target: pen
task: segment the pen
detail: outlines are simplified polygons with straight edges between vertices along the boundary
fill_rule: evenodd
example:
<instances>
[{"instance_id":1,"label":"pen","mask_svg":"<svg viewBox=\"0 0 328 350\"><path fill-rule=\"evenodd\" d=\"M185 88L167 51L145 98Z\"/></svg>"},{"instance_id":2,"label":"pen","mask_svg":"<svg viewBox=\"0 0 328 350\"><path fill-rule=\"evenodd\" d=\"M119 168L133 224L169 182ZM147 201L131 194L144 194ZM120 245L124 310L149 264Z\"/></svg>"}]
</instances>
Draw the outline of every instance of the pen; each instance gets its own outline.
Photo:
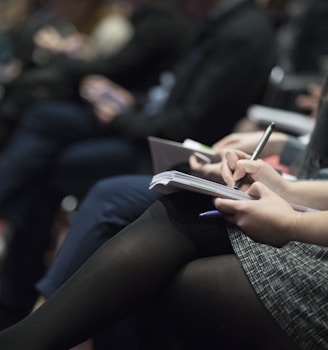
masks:
<instances>
[{"instance_id":1,"label":"pen","mask_svg":"<svg viewBox=\"0 0 328 350\"><path fill-rule=\"evenodd\" d=\"M223 213L218 210L212 210L204 212L203 212L199 214L199 217L204 218L209 218L218 217L223 215Z\"/></svg>"},{"instance_id":2,"label":"pen","mask_svg":"<svg viewBox=\"0 0 328 350\"><path fill-rule=\"evenodd\" d=\"M251 156L250 160L256 160L262 151L266 144L275 127L275 125L272 121L265 131L259 142L252 155ZM239 190L247 176L247 173L245 176L237 181L234 187L235 189Z\"/></svg>"}]
</instances>

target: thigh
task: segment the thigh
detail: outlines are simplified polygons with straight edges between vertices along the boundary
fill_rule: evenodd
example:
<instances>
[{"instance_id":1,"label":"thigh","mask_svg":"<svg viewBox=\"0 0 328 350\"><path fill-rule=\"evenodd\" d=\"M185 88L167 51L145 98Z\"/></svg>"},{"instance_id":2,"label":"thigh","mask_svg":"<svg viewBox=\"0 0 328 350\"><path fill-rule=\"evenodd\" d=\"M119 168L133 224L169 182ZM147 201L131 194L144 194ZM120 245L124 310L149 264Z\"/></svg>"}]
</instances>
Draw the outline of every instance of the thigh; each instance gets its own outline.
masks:
<instances>
[{"instance_id":1,"label":"thigh","mask_svg":"<svg viewBox=\"0 0 328 350\"><path fill-rule=\"evenodd\" d=\"M296 350L297 348L279 327L264 307L255 293L235 255L230 254L195 260L184 267L181 271L170 289L170 305L173 311L174 319L178 321L175 326L179 334L190 349L249 349L254 350L277 349Z\"/></svg>"},{"instance_id":2,"label":"thigh","mask_svg":"<svg viewBox=\"0 0 328 350\"><path fill-rule=\"evenodd\" d=\"M100 127L91 109L85 105L77 103L60 101L45 101L34 105L27 111L18 127L17 131L14 136L18 135L33 134L50 141L53 139L59 140L63 143L78 140L100 134Z\"/></svg>"},{"instance_id":3,"label":"thigh","mask_svg":"<svg viewBox=\"0 0 328 350\"><path fill-rule=\"evenodd\" d=\"M72 225L62 246L55 260L45 276L37 283L37 288L42 295L48 297L78 269L96 250L123 228L135 220L149 206L159 197L158 193L147 190L151 177L146 175L127 175L110 178L98 182L90 191L82 203L73 220Z\"/></svg>"},{"instance_id":4,"label":"thigh","mask_svg":"<svg viewBox=\"0 0 328 350\"><path fill-rule=\"evenodd\" d=\"M64 195L71 194L80 197L84 196L91 186L101 179L122 174L131 174L136 172L138 161L138 153L134 144L128 141L118 137L100 137L76 142L68 146L60 155L57 159L52 176L55 187L60 193Z\"/></svg>"}]
</instances>

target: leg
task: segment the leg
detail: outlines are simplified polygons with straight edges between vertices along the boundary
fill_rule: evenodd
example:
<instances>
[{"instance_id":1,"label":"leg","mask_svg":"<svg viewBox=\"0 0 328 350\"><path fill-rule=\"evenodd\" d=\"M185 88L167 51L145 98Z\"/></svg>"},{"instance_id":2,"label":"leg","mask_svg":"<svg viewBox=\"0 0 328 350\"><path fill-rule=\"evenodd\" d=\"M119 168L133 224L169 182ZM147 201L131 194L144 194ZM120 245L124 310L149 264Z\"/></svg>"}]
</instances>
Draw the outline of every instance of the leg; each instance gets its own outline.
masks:
<instances>
[{"instance_id":1,"label":"leg","mask_svg":"<svg viewBox=\"0 0 328 350\"><path fill-rule=\"evenodd\" d=\"M25 115L21 123L18 127L11 141L6 148L2 156L0 167L0 214L5 217L10 219L20 198L20 192L32 184L36 184L43 179L48 177L51 173L54 160L64 147L73 142L97 135L99 129L92 115L84 107L77 105L64 103L48 102L34 107Z\"/></svg>"},{"instance_id":2,"label":"leg","mask_svg":"<svg viewBox=\"0 0 328 350\"><path fill-rule=\"evenodd\" d=\"M248 280L236 256L231 254L195 260L184 267L177 277L170 290L171 304L174 315L172 319L176 320L176 327L187 344L187 349L215 349L264 350L269 349L294 350L298 349L279 327L259 300Z\"/></svg>"},{"instance_id":3,"label":"leg","mask_svg":"<svg viewBox=\"0 0 328 350\"><path fill-rule=\"evenodd\" d=\"M61 194L65 195L69 194L77 196L79 198L83 198L92 186L101 179L122 174L129 174L136 173L137 166L139 161L140 153L135 144L121 137L108 136L101 138L84 140L76 142L65 149L58 158L54 167L52 175L54 186Z\"/></svg>"},{"instance_id":4,"label":"leg","mask_svg":"<svg viewBox=\"0 0 328 350\"><path fill-rule=\"evenodd\" d=\"M46 187L42 187L41 184L38 188L32 187L23 193L21 193L21 200L17 205L17 211L18 217L15 221L15 226L11 225L11 230L7 233L5 254L1 263L0 280L0 329L7 327L25 316L30 312L37 297L37 292L34 286L37 280L44 274L45 268L45 253L49 246L51 234L51 228L53 223L55 211L59 204L59 198Z\"/></svg>"},{"instance_id":5,"label":"leg","mask_svg":"<svg viewBox=\"0 0 328 350\"><path fill-rule=\"evenodd\" d=\"M95 129L90 127L92 120L90 115L81 113L81 106L56 103L45 103L32 108L26 115L10 143L2 155L0 166L0 216L5 218L9 223L10 236L1 270L0 303L1 309L0 328L12 321L4 316L4 309L11 309L13 302L16 306L18 301L26 301L20 308L22 314L29 312L37 292L34 289L34 283L39 279L43 272L43 254L48 242L53 216L57 207L58 201L48 184L48 177L51 172L51 165L57 152L73 138L89 135Z\"/></svg>"},{"instance_id":6,"label":"leg","mask_svg":"<svg viewBox=\"0 0 328 350\"><path fill-rule=\"evenodd\" d=\"M33 350L49 350L70 347L90 337L103 326L112 325L140 307L164 288L179 268L187 262L200 255L209 255L230 249L226 235L220 235L222 228L218 222L205 224L197 215L200 210L212 208L212 204L207 197L187 195L173 196L179 200L171 201L172 197L165 197L162 202L157 202L146 211L142 216L103 245L71 279L66 283L42 306L38 310L16 325L0 334L0 347L9 350L21 349L28 343Z\"/></svg>"},{"instance_id":7,"label":"leg","mask_svg":"<svg viewBox=\"0 0 328 350\"><path fill-rule=\"evenodd\" d=\"M37 288L42 295L47 298L55 292L87 259L103 244L126 226L132 222L160 196L157 192L149 191L148 188L151 177L149 176L128 175L102 180L92 188L79 209L66 238L54 262L48 271L45 277L37 283Z\"/></svg>"}]
</instances>

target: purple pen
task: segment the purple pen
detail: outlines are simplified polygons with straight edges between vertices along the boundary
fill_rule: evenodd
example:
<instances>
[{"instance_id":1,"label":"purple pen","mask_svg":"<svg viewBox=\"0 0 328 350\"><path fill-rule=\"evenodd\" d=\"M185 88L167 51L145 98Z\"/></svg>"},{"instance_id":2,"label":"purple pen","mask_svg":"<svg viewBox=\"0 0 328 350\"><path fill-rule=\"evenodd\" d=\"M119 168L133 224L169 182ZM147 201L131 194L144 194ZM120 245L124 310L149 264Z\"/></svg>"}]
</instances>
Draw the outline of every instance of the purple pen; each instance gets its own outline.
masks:
<instances>
[{"instance_id":1,"label":"purple pen","mask_svg":"<svg viewBox=\"0 0 328 350\"><path fill-rule=\"evenodd\" d=\"M204 218L211 218L218 217L223 215L223 213L218 210L212 210L204 212L203 212L199 214L199 217Z\"/></svg>"}]
</instances>

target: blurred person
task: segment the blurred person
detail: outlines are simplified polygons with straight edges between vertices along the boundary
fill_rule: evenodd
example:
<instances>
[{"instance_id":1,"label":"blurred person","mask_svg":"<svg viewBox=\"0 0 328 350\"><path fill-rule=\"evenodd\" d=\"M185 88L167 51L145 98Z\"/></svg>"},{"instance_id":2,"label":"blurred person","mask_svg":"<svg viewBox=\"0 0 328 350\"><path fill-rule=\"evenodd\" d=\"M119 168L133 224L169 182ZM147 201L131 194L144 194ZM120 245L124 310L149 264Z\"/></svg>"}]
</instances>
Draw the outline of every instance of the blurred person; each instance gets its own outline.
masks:
<instances>
[{"instance_id":1,"label":"blurred person","mask_svg":"<svg viewBox=\"0 0 328 350\"><path fill-rule=\"evenodd\" d=\"M186 18L178 11L174 2L146 1L127 1L124 7L128 6L129 11L120 9L121 14L116 15L117 9L109 13L109 19L115 19L114 28L117 17L122 25L122 16L126 16L133 29L132 35L123 47L115 53L104 55L87 59L78 56L59 51L53 52L49 55L37 55L43 64L28 69L11 82L5 85L5 92L1 105L2 138L0 138L0 147L4 147L10 138L15 127L22 116L24 110L34 103L41 100L69 100L77 103L84 104L78 93L80 81L88 74L104 74L125 87L142 94L157 82L158 76L163 70L170 69L189 44L194 32L194 28ZM100 28L101 33L105 32L109 43L101 45L103 52L112 47L113 42L117 42L117 39L111 39L112 34L105 29ZM68 2L54 3L72 10L72 6L80 6L80 2L69 0ZM95 1L99 4L93 11L99 20L99 9L104 1L92 0L87 0L84 7ZM90 20L84 31L90 30ZM45 36L50 40L48 31ZM122 33L118 33L118 37L122 38ZM72 24L68 28L72 32ZM27 36L31 38L29 30Z\"/></svg>"}]
</instances>

